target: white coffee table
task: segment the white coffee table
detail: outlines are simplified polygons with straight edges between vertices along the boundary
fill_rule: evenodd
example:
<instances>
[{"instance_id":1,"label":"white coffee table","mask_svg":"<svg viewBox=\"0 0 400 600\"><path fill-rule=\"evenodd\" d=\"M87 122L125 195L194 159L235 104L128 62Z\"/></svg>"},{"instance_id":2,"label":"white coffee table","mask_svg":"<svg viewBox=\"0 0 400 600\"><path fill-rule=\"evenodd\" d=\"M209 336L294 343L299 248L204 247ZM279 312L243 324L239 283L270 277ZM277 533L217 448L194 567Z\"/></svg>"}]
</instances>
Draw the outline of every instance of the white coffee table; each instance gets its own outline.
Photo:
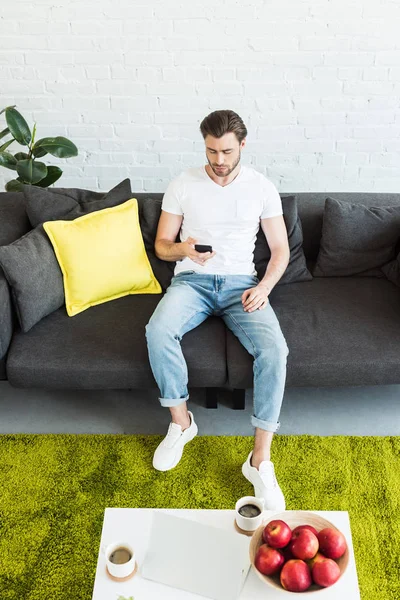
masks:
<instances>
[{"instance_id":1,"label":"white coffee table","mask_svg":"<svg viewBox=\"0 0 400 600\"><path fill-rule=\"evenodd\" d=\"M146 554L148 539L150 533L152 512L160 510L170 514L230 530L234 529L234 510L148 509L124 508L106 508L105 511L92 600L118 600L119 595L129 598L131 596L136 600L207 600L202 596L141 578L141 568ZM311 511L330 521L342 531L347 539L349 551L349 563L346 572L334 586L327 588L320 595L316 592L304 592L299 596L318 598L325 600L360 600L348 511ZM119 540L130 541L135 549L138 571L131 580L123 582L116 582L109 578L106 572L105 559L102 549L110 543ZM275 599L288 599L290 594L287 592L267 587L259 578L251 567L240 595L240 600ZM274 512L264 511L265 518L273 517ZM247 537L249 544L251 538Z\"/></svg>"}]
</instances>

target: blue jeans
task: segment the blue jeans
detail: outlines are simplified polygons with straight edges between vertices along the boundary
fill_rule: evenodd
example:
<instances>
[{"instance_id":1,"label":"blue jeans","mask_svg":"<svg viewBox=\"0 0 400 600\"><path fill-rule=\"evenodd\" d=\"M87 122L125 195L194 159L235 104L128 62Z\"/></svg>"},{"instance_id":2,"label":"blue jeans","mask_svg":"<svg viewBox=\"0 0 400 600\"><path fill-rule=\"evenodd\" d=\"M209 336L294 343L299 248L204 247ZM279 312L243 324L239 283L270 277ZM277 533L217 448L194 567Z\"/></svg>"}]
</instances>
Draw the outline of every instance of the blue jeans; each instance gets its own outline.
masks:
<instances>
[{"instance_id":1,"label":"blue jeans","mask_svg":"<svg viewBox=\"0 0 400 600\"><path fill-rule=\"evenodd\" d=\"M160 301L145 328L150 364L161 395L159 401L163 407L174 407L188 400L188 373L180 342L184 334L198 326L211 315L220 316L245 348L254 358L253 366L254 380L252 425L271 432L277 431L280 426L279 418L285 387L287 357L289 350L274 311L269 303L261 310L256 309L250 312L244 310L241 299L244 290L254 287L259 283L259 279L252 275L218 275L198 273L194 271L184 271L174 276L164 296Z\"/></svg>"}]
</instances>

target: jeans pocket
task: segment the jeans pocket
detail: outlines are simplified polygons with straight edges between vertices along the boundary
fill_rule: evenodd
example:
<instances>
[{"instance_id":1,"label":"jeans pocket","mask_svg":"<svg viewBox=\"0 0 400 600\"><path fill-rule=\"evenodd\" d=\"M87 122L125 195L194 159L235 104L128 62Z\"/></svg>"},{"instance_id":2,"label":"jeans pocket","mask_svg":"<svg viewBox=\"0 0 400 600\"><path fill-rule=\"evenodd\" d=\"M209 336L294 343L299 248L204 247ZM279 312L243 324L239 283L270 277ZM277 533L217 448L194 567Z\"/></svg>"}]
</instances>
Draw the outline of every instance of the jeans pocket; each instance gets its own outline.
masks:
<instances>
[{"instance_id":1,"label":"jeans pocket","mask_svg":"<svg viewBox=\"0 0 400 600\"><path fill-rule=\"evenodd\" d=\"M173 276L175 277L179 277L185 275L189 275L195 273L195 271L193 270L186 270L188 271L183 271L179 273L176 275Z\"/></svg>"}]
</instances>

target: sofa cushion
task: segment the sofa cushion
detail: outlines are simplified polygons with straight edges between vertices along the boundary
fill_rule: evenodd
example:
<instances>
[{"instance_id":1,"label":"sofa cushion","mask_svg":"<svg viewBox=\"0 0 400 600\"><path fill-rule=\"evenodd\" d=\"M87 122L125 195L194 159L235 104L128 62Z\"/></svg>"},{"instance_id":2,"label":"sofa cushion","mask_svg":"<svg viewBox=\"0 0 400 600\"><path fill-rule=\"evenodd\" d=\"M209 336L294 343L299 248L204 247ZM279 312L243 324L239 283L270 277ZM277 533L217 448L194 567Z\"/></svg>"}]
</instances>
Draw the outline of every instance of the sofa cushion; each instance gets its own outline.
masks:
<instances>
[{"instance_id":1,"label":"sofa cushion","mask_svg":"<svg viewBox=\"0 0 400 600\"><path fill-rule=\"evenodd\" d=\"M27 333L15 332L9 350L7 366L8 379L15 387L103 389L157 388L149 362L145 329L160 299L161 295L129 295L107 303L98 305L72 318L68 317L64 308L59 309L43 319ZM188 367L190 385L194 387L220 387L226 383L226 346L223 320L217 317L209 317L205 322L183 336L181 344ZM158 395L155 391L154 401L158 402Z\"/></svg>"},{"instance_id":2,"label":"sofa cushion","mask_svg":"<svg viewBox=\"0 0 400 600\"><path fill-rule=\"evenodd\" d=\"M333 195L326 192L297 192L296 196L298 212L301 220L303 233L303 248L306 259L316 260L318 255L322 231L324 209L327 196ZM339 201L374 207L376 206L383 207L400 205L400 194L379 192L334 192L333 197ZM288 196L293 192L287 191Z\"/></svg>"},{"instance_id":3,"label":"sofa cushion","mask_svg":"<svg viewBox=\"0 0 400 600\"><path fill-rule=\"evenodd\" d=\"M133 197L129 177L118 184L107 193L95 192L89 190L72 188L41 188L37 186L25 185L23 190L25 198L26 211L33 228L46 221L56 220L61 218L71 220L88 213L115 206Z\"/></svg>"},{"instance_id":4,"label":"sofa cushion","mask_svg":"<svg viewBox=\"0 0 400 600\"><path fill-rule=\"evenodd\" d=\"M152 271L144 246L139 224L137 200L133 198L117 206L97 211L70 221L50 221L42 224L50 239L63 275L67 314L72 317L92 306L113 300L129 294L160 294L162 290Z\"/></svg>"},{"instance_id":5,"label":"sofa cushion","mask_svg":"<svg viewBox=\"0 0 400 600\"><path fill-rule=\"evenodd\" d=\"M42 318L63 305L65 299L62 273L58 263L52 246L48 237L44 231L42 225L38 225L24 236L6 247L0 249L0 267L4 264L7 279L12 288L12 295L15 308L22 331L26 332ZM117 205L131 198L130 180L126 179L105 194L76 189L67 190L63 188L57 189L37 188L37 186L24 186L25 200L29 210L37 216L46 214L62 216L63 220L73 220L81 215L82 211L87 208L88 212L99 210L106 204L112 206ZM68 214L60 215L61 210L69 210ZM98 198L87 199L92 193ZM61 192L70 192L72 194L64 196Z\"/></svg>"},{"instance_id":6,"label":"sofa cushion","mask_svg":"<svg viewBox=\"0 0 400 600\"><path fill-rule=\"evenodd\" d=\"M400 380L400 336L392 333L400 330L400 289L384 278L366 277L334 277L330 278L315 278L310 282L297 283L275 287L269 297L290 351L287 360L287 386L329 386L397 384ZM228 384L240 388L252 388L252 371L253 359L232 333L227 331L227 342Z\"/></svg>"},{"instance_id":7,"label":"sofa cushion","mask_svg":"<svg viewBox=\"0 0 400 600\"><path fill-rule=\"evenodd\" d=\"M358 275L384 277L380 267L387 263L395 258L396 246L400 236L400 206L384 207L369 207L362 204L354 204L327 197L323 217L322 236L316 265L313 272L313 276L341 276Z\"/></svg>"},{"instance_id":8,"label":"sofa cushion","mask_svg":"<svg viewBox=\"0 0 400 600\"><path fill-rule=\"evenodd\" d=\"M142 235L148 257L155 276L161 286L163 291L166 291L171 282L174 272L176 262L165 261L160 259L156 256L154 246L159 220L161 213L161 208L162 200L150 197L146 197L139 201L139 218ZM178 232L175 242L180 243L180 231Z\"/></svg>"},{"instance_id":9,"label":"sofa cushion","mask_svg":"<svg viewBox=\"0 0 400 600\"><path fill-rule=\"evenodd\" d=\"M22 237L7 246L0 247L0 264L11 288L14 305L22 331L27 332L41 319L62 306L64 302L64 291L62 274L52 247L42 225L40 225Z\"/></svg>"},{"instance_id":10,"label":"sofa cushion","mask_svg":"<svg viewBox=\"0 0 400 600\"><path fill-rule=\"evenodd\" d=\"M20 192L2 192L0 195L0 246L6 245L11 243L25 234L32 228L26 212L24 200L24 195Z\"/></svg>"},{"instance_id":11,"label":"sofa cushion","mask_svg":"<svg viewBox=\"0 0 400 600\"><path fill-rule=\"evenodd\" d=\"M307 267L302 245L303 239L301 222L298 216L296 199L295 196L287 196L282 198L283 215L287 231L290 254L290 258L289 263L283 275L278 282L277 285L295 282L308 281L312 280L312 276ZM257 235L254 252L254 262L258 277L260 280L264 277L271 255L270 249L267 242L265 235L260 225L260 229Z\"/></svg>"}]
</instances>

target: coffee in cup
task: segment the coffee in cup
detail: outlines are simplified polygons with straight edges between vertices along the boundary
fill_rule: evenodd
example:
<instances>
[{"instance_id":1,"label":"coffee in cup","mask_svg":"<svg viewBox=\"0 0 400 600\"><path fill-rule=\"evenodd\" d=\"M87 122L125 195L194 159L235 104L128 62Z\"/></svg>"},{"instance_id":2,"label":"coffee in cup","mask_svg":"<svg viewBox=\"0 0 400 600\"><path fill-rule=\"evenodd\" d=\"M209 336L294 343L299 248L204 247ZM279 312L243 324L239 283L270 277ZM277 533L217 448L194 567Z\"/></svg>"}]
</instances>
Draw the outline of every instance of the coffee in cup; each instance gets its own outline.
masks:
<instances>
[{"instance_id":1,"label":"coffee in cup","mask_svg":"<svg viewBox=\"0 0 400 600\"><path fill-rule=\"evenodd\" d=\"M253 518L258 516L262 512L259 507L254 504L248 503L250 504L244 504L244 505L240 507L238 511L241 516L249 518Z\"/></svg>"},{"instance_id":2,"label":"coffee in cup","mask_svg":"<svg viewBox=\"0 0 400 600\"><path fill-rule=\"evenodd\" d=\"M132 557L132 555L128 548L123 547L118 547L110 554L109 559L113 564L124 564L130 561Z\"/></svg>"},{"instance_id":3,"label":"coffee in cup","mask_svg":"<svg viewBox=\"0 0 400 600\"><path fill-rule=\"evenodd\" d=\"M130 543L126 542L113 542L103 549L106 561L106 567L109 574L113 577L122 580L133 575L136 567L136 561L134 549Z\"/></svg>"},{"instance_id":4,"label":"coffee in cup","mask_svg":"<svg viewBox=\"0 0 400 600\"><path fill-rule=\"evenodd\" d=\"M236 502L235 509L235 520L238 527L245 532L254 532L262 523L264 507L264 499L252 496L246 496L241 498Z\"/></svg>"}]
</instances>

